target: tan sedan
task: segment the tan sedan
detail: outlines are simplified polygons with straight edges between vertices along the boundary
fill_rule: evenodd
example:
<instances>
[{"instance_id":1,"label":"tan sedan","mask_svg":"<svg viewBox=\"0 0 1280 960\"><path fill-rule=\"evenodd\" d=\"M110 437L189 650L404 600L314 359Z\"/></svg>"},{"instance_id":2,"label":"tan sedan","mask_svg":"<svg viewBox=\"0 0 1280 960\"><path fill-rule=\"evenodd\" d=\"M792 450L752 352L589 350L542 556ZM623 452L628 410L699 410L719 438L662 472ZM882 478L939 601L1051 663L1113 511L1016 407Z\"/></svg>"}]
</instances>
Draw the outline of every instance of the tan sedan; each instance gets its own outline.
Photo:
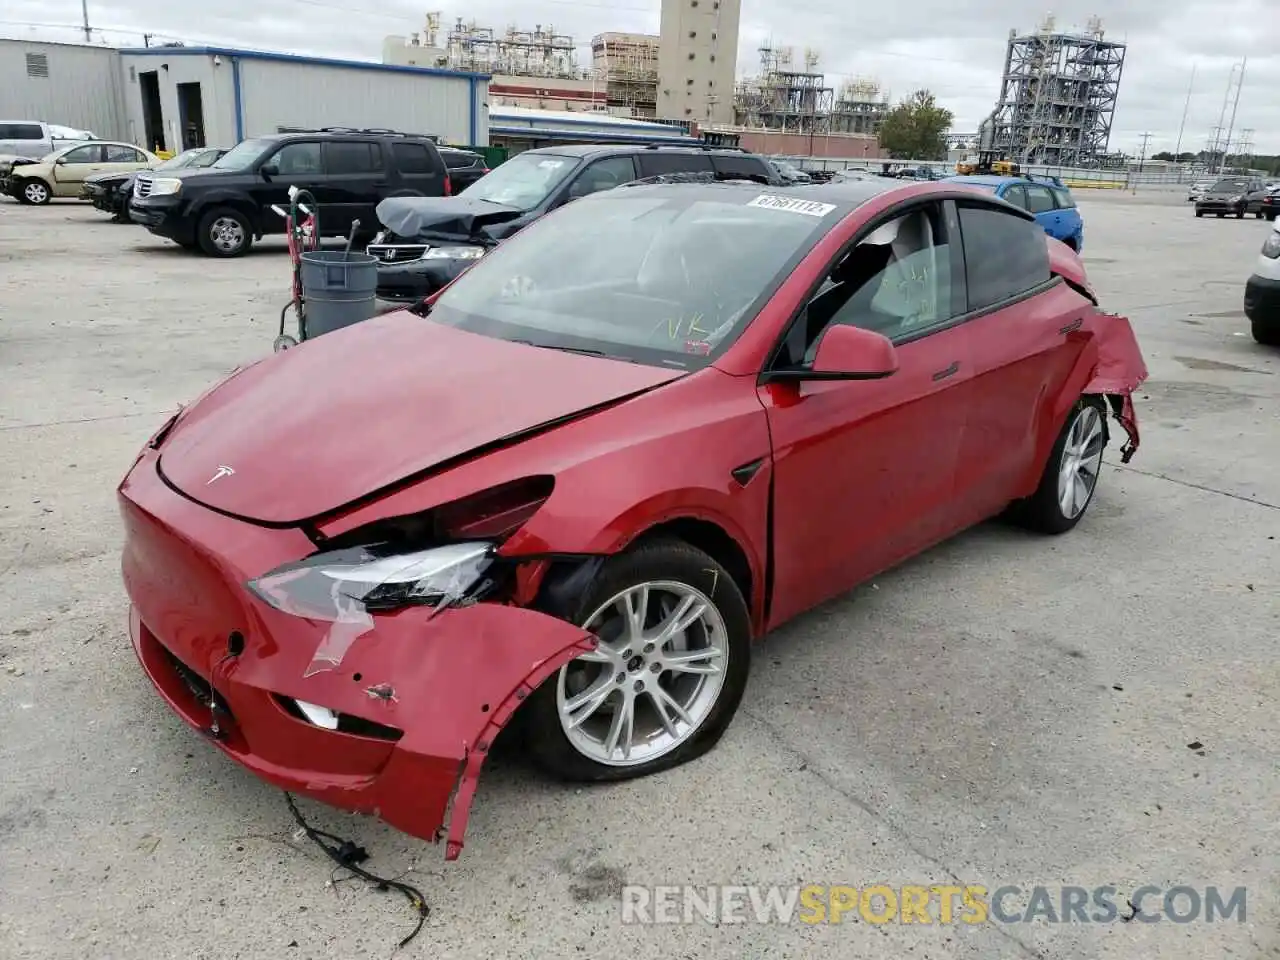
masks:
<instances>
[{"instance_id":1,"label":"tan sedan","mask_svg":"<svg viewBox=\"0 0 1280 960\"><path fill-rule=\"evenodd\" d=\"M46 204L54 197L75 198L81 197L84 179L95 174L115 172L125 173L152 168L160 162L160 158L131 144L109 141L93 141L67 146L49 154L34 164L21 164L11 169L5 182L0 184L0 190L26 204Z\"/></svg>"}]
</instances>

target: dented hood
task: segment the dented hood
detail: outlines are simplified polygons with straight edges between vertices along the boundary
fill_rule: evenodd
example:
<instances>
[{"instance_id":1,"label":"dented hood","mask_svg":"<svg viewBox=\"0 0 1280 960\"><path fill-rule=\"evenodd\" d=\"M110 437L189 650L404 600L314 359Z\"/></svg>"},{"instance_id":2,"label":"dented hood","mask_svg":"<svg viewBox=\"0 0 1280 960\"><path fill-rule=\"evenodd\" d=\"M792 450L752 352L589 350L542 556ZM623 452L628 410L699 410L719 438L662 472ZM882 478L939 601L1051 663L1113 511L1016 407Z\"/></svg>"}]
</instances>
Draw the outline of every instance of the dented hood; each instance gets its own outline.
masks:
<instances>
[{"instance_id":1,"label":"dented hood","mask_svg":"<svg viewBox=\"0 0 1280 960\"><path fill-rule=\"evenodd\" d=\"M683 372L513 343L453 329L406 312L396 312L327 334L260 362L233 375L187 410L162 443L159 469L167 481L195 501L228 514L261 523L288 525L322 515L451 460L677 379Z\"/></svg>"},{"instance_id":2,"label":"dented hood","mask_svg":"<svg viewBox=\"0 0 1280 960\"><path fill-rule=\"evenodd\" d=\"M410 240L419 238L429 239L443 235L452 237L481 239L487 237L483 232L485 227L512 220L524 215L521 209L493 202L460 196L452 197L395 197L385 199L378 204L375 211L380 223L399 237Z\"/></svg>"}]
</instances>

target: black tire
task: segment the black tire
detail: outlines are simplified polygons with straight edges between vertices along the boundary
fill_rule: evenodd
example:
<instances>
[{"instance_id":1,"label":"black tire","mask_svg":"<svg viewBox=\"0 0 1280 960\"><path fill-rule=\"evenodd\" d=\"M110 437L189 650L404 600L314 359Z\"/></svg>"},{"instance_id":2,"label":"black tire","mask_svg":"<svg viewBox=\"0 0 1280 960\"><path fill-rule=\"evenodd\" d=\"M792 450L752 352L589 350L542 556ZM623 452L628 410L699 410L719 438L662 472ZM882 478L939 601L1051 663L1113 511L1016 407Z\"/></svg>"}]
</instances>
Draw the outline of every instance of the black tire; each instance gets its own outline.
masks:
<instances>
[{"instance_id":1,"label":"black tire","mask_svg":"<svg viewBox=\"0 0 1280 960\"><path fill-rule=\"evenodd\" d=\"M583 755L570 741L561 725L557 697L561 671L557 671L533 693L521 714L521 727L529 753L544 770L560 779L576 782L605 782L632 779L679 766L706 753L719 741L735 714L745 689L750 667L751 643L750 613L740 589L724 568L708 555L682 541L667 538L641 542L625 552L608 559L588 589L577 599L570 620L582 624L611 598L633 586L656 581L674 581L695 588L712 601L725 626L728 663L716 701L695 731L677 746L649 761L631 766L612 766Z\"/></svg>"},{"instance_id":2,"label":"black tire","mask_svg":"<svg viewBox=\"0 0 1280 960\"><path fill-rule=\"evenodd\" d=\"M1223 218L1225 217L1225 213L1220 212L1216 214L1217 218Z\"/></svg>"},{"instance_id":3,"label":"black tire","mask_svg":"<svg viewBox=\"0 0 1280 960\"><path fill-rule=\"evenodd\" d=\"M1257 321L1251 321L1251 328L1252 336L1258 344L1269 346L1280 346L1280 324L1265 325Z\"/></svg>"},{"instance_id":4,"label":"black tire","mask_svg":"<svg viewBox=\"0 0 1280 960\"><path fill-rule=\"evenodd\" d=\"M220 258L232 258L244 255L253 245L252 226L244 213L232 207L217 207L208 211L200 218L196 236L201 250L207 255Z\"/></svg>"},{"instance_id":5,"label":"black tire","mask_svg":"<svg viewBox=\"0 0 1280 960\"><path fill-rule=\"evenodd\" d=\"M1275 221L1277 216L1276 212L1272 211L1265 211L1264 214L1266 220L1270 222Z\"/></svg>"},{"instance_id":6,"label":"black tire","mask_svg":"<svg viewBox=\"0 0 1280 960\"><path fill-rule=\"evenodd\" d=\"M1264 213L1261 209L1255 212L1255 218L1261 219L1264 217Z\"/></svg>"},{"instance_id":7,"label":"black tire","mask_svg":"<svg viewBox=\"0 0 1280 960\"><path fill-rule=\"evenodd\" d=\"M1241 208L1236 211L1235 215L1237 219L1243 219L1246 212L1244 208Z\"/></svg>"},{"instance_id":8,"label":"black tire","mask_svg":"<svg viewBox=\"0 0 1280 960\"><path fill-rule=\"evenodd\" d=\"M1066 445L1073 428L1080 418L1088 415L1085 411L1094 411L1102 424L1102 445L1099 455L1105 447L1107 411L1102 398L1089 396L1081 398L1072 408L1049 454L1038 488L1029 498L1016 505L1010 514L1021 525L1045 534L1057 535L1071 530L1086 514L1097 488L1097 476L1084 505L1074 516L1069 516L1063 509L1059 501L1059 477Z\"/></svg>"},{"instance_id":9,"label":"black tire","mask_svg":"<svg viewBox=\"0 0 1280 960\"><path fill-rule=\"evenodd\" d=\"M1202 210L1197 209L1195 212L1195 216L1198 217L1203 217L1204 215L1204 211Z\"/></svg>"},{"instance_id":10,"label":"black tire","mask_svg":"<svg viewBox=\"0 0 1280 960\"><path fill-rule=\"evenodd\" d=\"M52 201L52 190L43 180L29 178L20 181L17 185L16 196L20 203L27 205L46 205Z\"/></svg>"}]
</instances>

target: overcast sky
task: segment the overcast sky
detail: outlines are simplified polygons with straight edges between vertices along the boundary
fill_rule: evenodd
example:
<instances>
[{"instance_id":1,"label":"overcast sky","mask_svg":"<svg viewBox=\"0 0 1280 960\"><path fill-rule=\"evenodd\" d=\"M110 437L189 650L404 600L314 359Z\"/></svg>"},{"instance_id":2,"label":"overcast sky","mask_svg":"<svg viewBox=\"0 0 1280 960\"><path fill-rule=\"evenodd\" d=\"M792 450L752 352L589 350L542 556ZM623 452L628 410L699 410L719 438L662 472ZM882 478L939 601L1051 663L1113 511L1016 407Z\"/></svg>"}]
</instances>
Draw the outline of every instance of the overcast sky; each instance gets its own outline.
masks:
<instances>
[{"instance_id":1,"label":"overcast sky","mask_svg":"<svg viewBox=\"0 0 1280 960\"><path fill-rule=\"evenodd\" d=\"M1138 152L1144 132L1151 132L1148 153L1175 148L1194 65L1195 79L1182 142L1184 150L1202 148L1221 115L1232 64L1248 57L1235 127L1252 130L1256 152L1280 153L1280 0L1046 0L1061 29L1082 28L1091 15L1101 16L1108 37L1129 43L1111 142L1112 149ZM897 99L924 85L954 114L956 131L971 132L995 104L1008 31L1031 32L1049 10L1018 0L916 0L856 5L846 0L743 0L738 75L756 73L762 43L816 48L832 86L859 75L876 78ZM438 9L446 26L462 15L493 27L549 25L574 36L582 48L579 64L588 65L590 36L607 30L658 32L660 0L471 0L447 6L441 0L220 0L207 4L181 0L88 0L90 23L102 31L94 37L116 45L140 45L143 31L181 39L352 59L379 60L383 36L421 30L426 9ZM76 41L80 0L6 0L0 8L0 36Z\"/></svg>"}]
</instances>

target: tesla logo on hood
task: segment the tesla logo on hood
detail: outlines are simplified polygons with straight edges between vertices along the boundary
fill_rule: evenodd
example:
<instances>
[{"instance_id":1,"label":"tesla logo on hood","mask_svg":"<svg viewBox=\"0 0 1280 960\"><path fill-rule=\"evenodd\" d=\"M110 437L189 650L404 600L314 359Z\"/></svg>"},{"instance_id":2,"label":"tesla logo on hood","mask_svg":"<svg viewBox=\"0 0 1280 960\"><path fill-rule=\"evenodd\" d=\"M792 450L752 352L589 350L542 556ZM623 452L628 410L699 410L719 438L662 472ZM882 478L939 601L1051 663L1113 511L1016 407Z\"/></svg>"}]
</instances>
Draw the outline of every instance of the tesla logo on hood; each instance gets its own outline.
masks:
<instances>
[{"instance_id":1,"label":"tesla logo on hood","mask_svg":"<svg viewBox=\"0 0 1280 960\"><path fill-rule=\"evenodd\" d=\"M234 475L234 469L225 465L219 465L211 478L207 481L207 485L211 484L218 480L228 476Z\"/></svg>"}]
</instances>

